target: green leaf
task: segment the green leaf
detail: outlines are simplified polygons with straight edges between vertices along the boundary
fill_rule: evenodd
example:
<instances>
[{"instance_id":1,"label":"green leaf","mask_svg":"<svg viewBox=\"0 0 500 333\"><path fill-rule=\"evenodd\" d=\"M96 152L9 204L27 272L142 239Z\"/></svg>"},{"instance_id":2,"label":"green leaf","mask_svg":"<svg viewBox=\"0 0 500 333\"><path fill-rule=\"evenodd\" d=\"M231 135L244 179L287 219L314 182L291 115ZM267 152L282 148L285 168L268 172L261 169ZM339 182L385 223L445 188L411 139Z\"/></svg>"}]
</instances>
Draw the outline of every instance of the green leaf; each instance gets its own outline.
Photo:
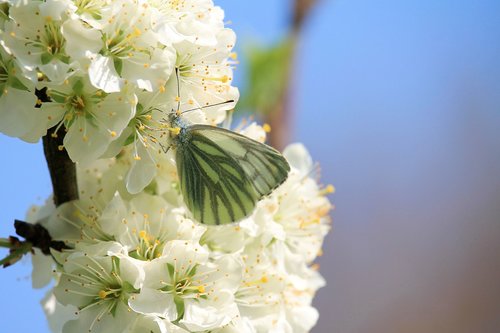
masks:
<instances>
[{"instance_id":1,"label":"green leaf","mask_svg":"<svg viewBox=\"0 0 500 333\"><path fill-rule=\"evenodd\" d=\"M242 97L238 104L238 110L250 110L265 114L271 111L281 98L288 83L289 68L292 59L294 42L290 39L286 39L283 41L270 47L266 47L252 46L246 53L248 60L247 76L248 78L247 87L242 92Z\"/></svg>"}]
</instances>

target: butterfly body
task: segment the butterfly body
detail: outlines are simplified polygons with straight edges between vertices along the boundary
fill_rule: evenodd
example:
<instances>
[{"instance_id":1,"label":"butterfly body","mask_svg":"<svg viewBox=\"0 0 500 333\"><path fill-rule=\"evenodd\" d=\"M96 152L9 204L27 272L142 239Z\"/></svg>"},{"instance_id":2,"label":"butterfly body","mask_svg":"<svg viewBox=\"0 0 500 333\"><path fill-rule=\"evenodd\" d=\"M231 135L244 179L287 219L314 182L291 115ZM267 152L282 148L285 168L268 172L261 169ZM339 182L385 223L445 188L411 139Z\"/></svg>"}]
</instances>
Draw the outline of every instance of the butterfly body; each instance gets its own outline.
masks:
<instances>
[{"instance_id":1,"label":"butterfly body","mask_svg":"<svg viewBox=\"0 0 500 333\"><path fill-rule=\"evenodd\" d=\"M276 150L264 144L232 131L218 127L198 124L192 125L187 123L178 114L174 113L169 116L170 127L174 129L171 133L171 148L175 151L175 155L181 190L185 202L195 219L202 223L214 225L232 223L240 220L251 214L257 202L272 191L286 180L290 167L284 157Z\"/></svg>"}]
</instances>

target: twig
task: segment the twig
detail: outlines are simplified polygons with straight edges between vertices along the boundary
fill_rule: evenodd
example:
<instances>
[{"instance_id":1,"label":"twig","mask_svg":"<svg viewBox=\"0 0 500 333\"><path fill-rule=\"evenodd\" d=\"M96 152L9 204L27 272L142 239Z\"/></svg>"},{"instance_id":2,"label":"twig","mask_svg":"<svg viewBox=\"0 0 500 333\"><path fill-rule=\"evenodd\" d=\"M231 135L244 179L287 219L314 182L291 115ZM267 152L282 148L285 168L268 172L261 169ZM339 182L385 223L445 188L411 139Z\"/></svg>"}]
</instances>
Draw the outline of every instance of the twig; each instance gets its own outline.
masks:
<instances>
[{"instance_id":1,"label":"twig","mask_svg":"<svg viewBox=\"0 0 500 333\"><path fill-rule=\"evenodd\" d=\"M293 67L293 61L289 61L285 79L287 83L283 86L283 90L278 96L275 104L267 114L265 121L271 125L272 130L269 134L268 138L271 145L280 150L281 150L289 143L290 131L292 120L292 111L289 102L291 91L291 82ZM292 46L291 57L294 56L300 33L306 18L310 13L315 4L320 0L294 0L293 11L290 20L290 37L293 44Z\"/></svg>"}]
</instances>

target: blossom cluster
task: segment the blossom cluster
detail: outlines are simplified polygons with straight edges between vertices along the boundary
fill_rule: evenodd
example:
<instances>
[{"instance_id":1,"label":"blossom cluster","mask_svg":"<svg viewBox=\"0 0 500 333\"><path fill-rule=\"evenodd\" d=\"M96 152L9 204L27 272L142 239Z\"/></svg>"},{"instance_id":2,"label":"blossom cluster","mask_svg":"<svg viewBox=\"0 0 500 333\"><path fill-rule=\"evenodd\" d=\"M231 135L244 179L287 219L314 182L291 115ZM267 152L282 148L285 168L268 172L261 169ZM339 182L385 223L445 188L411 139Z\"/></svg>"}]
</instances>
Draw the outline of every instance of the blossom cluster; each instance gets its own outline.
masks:
<instances>
[{"instance_id":1,"label":"blossom cluster","mask_svg":"<svg viewBox=\"0 0 500 333\"><path fill-rule=\"evenodd\" d=\"M64 241L71 249L62 252L53 251L53 257L33 255L35 286L42 286L55 279L55 285L43 303L53 332L249 332L308 332L316 322L319 313L310 305L315 293L325 283L312 261L320 254L323 240L330 226L328 213L331 206L325 195L332 189L322 187L310 176L314 167L303 145L294 143L283 152L292 167L288 180L270 195L259 202L252 215L238 223L218 226L206 226L192 220L183 205L172 170L163 169L146 190L138 194L129 194L124 185L127 155L99 161L86 168L79 168L80 199L54 208L32 209L31 220L41 221L55 239ZM262 129L253 123L246 131L253 135L261 135Z\"/></svg>"},{"instance_id":2,"label":"blossom cluster","mask_svg":"<svg viewBox=\"0 0 500 333\"><path fill-rule=\"evenodd\" d=\"M224 12L209 0L70 0L17 1L1 1L0 13L0 132L35 143L53 126L65 133L63 147L74 162L88 164L100 158L116 156L124 146L133 146L130 152L134 158L127 176L127 187L130 192L138 193L153 180L162 151L167 146L164 120L167 113L177 109L192 109L238 99L238 89L231 86L234 55L235 33L223 25ZM196 123L218 124L225 119L227 110L234 108L234 101L186 114L187 119Z\"/></svg>"}]
</instances>

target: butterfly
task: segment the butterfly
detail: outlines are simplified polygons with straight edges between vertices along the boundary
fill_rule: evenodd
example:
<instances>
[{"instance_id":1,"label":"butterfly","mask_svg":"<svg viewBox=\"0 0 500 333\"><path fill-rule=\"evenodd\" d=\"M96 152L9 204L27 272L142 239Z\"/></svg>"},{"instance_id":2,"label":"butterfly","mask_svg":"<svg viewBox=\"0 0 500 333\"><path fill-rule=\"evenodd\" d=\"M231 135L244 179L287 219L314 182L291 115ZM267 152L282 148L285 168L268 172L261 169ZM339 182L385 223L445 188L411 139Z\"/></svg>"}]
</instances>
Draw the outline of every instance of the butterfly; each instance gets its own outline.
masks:
<instances>
[{"instance_id":1,"label":"butterfly","mask_svg":"<svg viewBox=\"0 0 500 333\"><path fill-rule=\"evenodd\" d=\"M287 179L290 167L286 159L274 148L235 132L220 127L200 124L189 124L181 117L183 112L171 112L166 120L170 129L170 148L175 151L175 157L181 192L185 203L195 219L203 224L214 225L226 224L236 222L246 217L252 213L258 201L269 194ZM233 101L210 105L215 106Z\"/></svg>"}]
</instances>

